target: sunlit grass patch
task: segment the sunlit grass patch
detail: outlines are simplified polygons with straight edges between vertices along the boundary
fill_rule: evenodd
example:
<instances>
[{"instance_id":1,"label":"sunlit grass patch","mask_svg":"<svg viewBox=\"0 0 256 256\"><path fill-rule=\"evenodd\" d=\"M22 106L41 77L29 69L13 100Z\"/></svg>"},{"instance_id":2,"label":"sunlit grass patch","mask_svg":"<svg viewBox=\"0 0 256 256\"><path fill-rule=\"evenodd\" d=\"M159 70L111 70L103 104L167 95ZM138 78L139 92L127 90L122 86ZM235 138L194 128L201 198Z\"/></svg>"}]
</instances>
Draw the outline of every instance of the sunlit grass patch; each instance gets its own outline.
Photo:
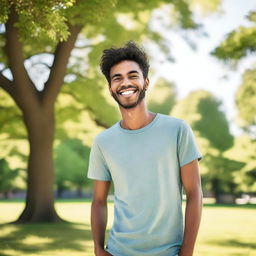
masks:
<instances>
[{"instance_id":1,"label":"sunlit grass patch","mask_svg":"<svg viewBox=\"0 0 256 256\"><path fill-rule=\"evenodd\" d=\"M205 206L203 212L200 230L199 232L196 250L196 255L201 256L201 255L210 256L218 255L223 256L231 255L234 256L256 256L256 243L255 245L256 237L256 206L243 207L239 206L221 206Z\"/></svg>"},{"instance_id":2,"label":"sunlit grass patch","mask_svg":"<svg viewBox=\"0 0 256 256\"><path fill-rule=\"evenodd\" d=\"M18 202L8 203L0 202L0 256L18 256L22 255L27 256L83 256L93 256L93 245L90 228L90 202L78 201L69 202L56 202L56 209L62 218L70 222L64 223L15 225L5 224L4 223L10 222L16 219L24 206L24 202ZM202 221L194 256L256 256L256 206L245 206L205 205L203 211ZM108 228L110 228L113 220L113 203L109 203L109 217Z\"/></svg>"},{"instance_id":3,"label":"sunlit grass patch","mask_svg":"<svg viewBox=\"0 0 256 256\"><path fill-rule=\"evenodd\" d=\"M48 244L46 243L50 244L52 241L52 239L48 237L41 237L30 235L31 236L27 236L24 240L23 238L23 244L30 245L32 246L35 245Z\"/></svg>"}]
</instances>

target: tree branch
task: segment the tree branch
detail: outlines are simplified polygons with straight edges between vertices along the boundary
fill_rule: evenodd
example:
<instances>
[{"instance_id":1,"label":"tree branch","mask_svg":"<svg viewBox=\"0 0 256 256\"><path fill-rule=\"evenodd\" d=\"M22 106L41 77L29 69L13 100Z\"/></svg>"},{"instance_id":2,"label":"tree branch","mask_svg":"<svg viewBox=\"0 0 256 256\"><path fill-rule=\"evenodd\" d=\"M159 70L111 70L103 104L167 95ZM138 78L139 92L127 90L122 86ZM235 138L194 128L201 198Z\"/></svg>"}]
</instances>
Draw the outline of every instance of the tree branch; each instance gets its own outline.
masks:
<instances>
[{"instance_id":1,"label":"tree branch","mask_svg":"<svg viewBox=\"0 0 256 256\"><path fill-rule=\"evenodd\" d=\"M32 104L33 107L39 104L37 89L36 91L35 86L29 77L24 65L23 51L21 42L19 40L17 27L16 29L15 24L18 20L18 17L16 13L12 8L10 13L9 18L6 24L6 52L8 59L9 64L13 77L13 83L14 99L21 109L30 109Z\"/></svg>"},{"instance_id":2,"label":"tree branch","mask_svg":"<svg viewBox=\"0 0 256 256\"><path fill-rule=\"evenodd\" d=\"M1 73L0 74L0 87L1 87L14 99L13 83L8 79Z\"/></svg>"},{"instance_id":3,"label":"tree branch","mask_svg":"<svg viewBox=\"0 0 256 256\"><path fill-rule=\"evenodd\" d=\"M43 92L43 104L50 105L48 104L53 105L56 99L64 80L65 75L68 62L71 52L74 47L77 37L82 28L82 26L70 26L69 29L70 34L67 40L68 41L58 43L54 55L54 60L49 77L46 83L45 84L45 88Z\"/></svg>"}]
</instances>

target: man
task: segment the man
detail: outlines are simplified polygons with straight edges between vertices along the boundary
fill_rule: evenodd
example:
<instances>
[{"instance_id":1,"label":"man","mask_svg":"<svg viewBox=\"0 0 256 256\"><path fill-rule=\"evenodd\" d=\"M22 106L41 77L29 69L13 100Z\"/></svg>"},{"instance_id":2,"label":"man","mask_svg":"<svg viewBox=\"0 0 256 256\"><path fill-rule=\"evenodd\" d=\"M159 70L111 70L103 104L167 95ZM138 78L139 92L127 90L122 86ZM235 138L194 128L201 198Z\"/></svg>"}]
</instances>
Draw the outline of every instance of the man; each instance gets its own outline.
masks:
<instances>
[{"instance_id":1,"label":"man","mask_svg":"<svg viewBox=\"0 0 256 256\"><path fill-rule=\"evenodd\" d=\"M142 255L153 256L192 256L201 216L202 196L198 164L198 160L201 156L198 150L190 127L182 120L157 113L152 113L147 109L144 99L145 93L149 85L148 73L149 67L146 53L132 42L128 42L123 48L111 48L104 51L101 61L101 69L108 82L110 93L118 104L122 116L122 120L100 134L95 139L91 150L88 177L94 180L94 193L91 211L91 222L94 245L94 251L96 256L112 255L117 256L138 256ZM114 207L114 221L107 244L105 249L105 233L107 221L107 197L111 181L113 182L115 194ZM185 227L183 231L182 203L182 185L185 191L187 199L185 215Z\"/></svg>"}]
</instances>

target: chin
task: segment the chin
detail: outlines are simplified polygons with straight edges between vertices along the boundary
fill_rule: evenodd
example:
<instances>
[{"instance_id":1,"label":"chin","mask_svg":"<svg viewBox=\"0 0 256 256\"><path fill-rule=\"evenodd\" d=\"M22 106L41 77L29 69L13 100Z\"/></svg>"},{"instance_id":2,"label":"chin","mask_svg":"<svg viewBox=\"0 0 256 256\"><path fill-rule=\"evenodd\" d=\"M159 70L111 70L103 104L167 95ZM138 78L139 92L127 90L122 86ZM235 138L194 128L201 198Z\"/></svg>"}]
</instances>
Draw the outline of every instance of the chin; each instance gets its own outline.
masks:
<instances>
[{"instance_id":1,"label":"chin","mask_svg":"<svg viewBox=\"0 0 256 256\"><path fill-rule=\"evenodd\" d=\"M139 104L136 103L134 104L129 105L125 105L119 104L119 106L123 107L121 108L130 109L134 108Z\"/></svg>"}]
</instances>

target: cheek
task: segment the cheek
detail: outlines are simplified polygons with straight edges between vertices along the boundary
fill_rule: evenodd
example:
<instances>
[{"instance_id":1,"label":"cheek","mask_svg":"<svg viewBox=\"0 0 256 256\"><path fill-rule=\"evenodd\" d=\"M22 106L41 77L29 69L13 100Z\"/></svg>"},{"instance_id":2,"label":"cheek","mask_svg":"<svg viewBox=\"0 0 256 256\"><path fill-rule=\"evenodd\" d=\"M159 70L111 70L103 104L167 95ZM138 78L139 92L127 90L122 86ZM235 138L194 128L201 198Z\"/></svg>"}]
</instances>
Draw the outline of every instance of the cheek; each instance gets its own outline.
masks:
<instances>
[{"instance_id":1,"label":"cheek","mask_svg":"<svg viewBox=\"0 0 256 256\"><path fill-rule=\"evenodd\" d=\"M108 88L110 93L115 90L115 86L111 84L111 86L110 84Z\"/></svg>"},{"instance_id":2,"label":"cheek","mask_svg":"<svg viewBox=\"0 0 256 256\"><path fill-rule=\"evenodd\" d=\"M115 91L117 89L118 85L117 83L111 83L109 86L109 90Z\"/></svg>"},{"instance_id":3,"label":"cheek","mask_svg":"<svg viewBox=\"0 0 256 256\"><path fill-rule=\"evenodd\" d=\"M115 91L112 86L110 87L109 88L109 92L112 97L115 93L114 94Z\"/></svg>"},{"instance_id":4,"label":"cheek","mask_svg":"<svg viewBox=\"0 0 256 256\"><path fill-rule=\"evenodd\" d=\"M146 79L141 78L140 80L140 84L144 85L142 86L145 87L147 83L145 80Z\"/></svg>"}]
</instances>

